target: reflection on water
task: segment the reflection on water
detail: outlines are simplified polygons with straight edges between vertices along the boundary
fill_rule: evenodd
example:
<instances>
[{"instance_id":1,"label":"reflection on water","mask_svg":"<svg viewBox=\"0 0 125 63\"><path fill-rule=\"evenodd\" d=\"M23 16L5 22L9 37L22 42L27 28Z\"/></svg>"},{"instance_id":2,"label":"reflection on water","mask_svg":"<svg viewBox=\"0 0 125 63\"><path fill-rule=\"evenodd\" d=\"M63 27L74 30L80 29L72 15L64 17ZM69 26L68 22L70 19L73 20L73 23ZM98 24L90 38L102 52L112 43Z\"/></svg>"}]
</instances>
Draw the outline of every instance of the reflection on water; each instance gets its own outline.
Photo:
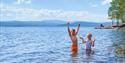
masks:
<instances>
[{"instance_id":1,"label":"reflection on water","mask_svg":"<svg viewBox=\"0 0 125 63\"><path fill-rule=\"evenodd\" d=\"M93 39L95 36L96 40L95 42L95 46L92 50L94 51L94 54L92 54L89 56L86 55L85 48L79 38L78 39L78 44L79 48L78 50L78 54L74 55L71 55L70 48L71 42L70 44L70 39L68 35L67 30L65 27L1 27L0 32L0 63L38 63L90 63L88 62L97 63L106 63L125 62L125 55L123 55L116 53L116 50L121 51L121 49L118 50L117 48L122 47L122 50L125 48L121 45L125 45L125 31L123 30L105 30L107 29L100 30L96 29L88 28L81 27L80 31L78 35L78 36L83 35L81 36L85 37L87 32L91 31L93 35Z\"/></svg>"},{"instance_id":2,"label":"reflection on water","mask_svg":"<svg viewBox=\"0 0 125 63\"><path fill-rule=\"evenodd\" d=\"M113 41L113 46L112 44L113 49L111 50L114 50L116 61L120 62L124 62L125 60L125 30L121 29L123 30L114 30L110 32L114 32L110 34L113 36L111 38L110 36L112 43Z\"/></svg>"}]
</instances>

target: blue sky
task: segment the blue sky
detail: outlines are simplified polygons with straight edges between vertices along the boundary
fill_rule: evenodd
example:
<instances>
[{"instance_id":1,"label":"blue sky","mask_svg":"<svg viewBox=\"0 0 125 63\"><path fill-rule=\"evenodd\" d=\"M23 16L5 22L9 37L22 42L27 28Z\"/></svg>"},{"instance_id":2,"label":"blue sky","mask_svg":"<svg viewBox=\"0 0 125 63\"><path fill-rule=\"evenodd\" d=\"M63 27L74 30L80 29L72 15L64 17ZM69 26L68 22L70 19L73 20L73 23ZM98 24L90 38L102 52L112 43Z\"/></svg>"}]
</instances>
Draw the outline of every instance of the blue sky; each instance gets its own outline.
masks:
<instances>
[{"instance_id":1,"label":"blue sky","mask_svg":"<svg viewBox=\"0 0 125 63\"><path fill-rule=\"evenodd\" d=\"M109 21L107 16L107 11L109 6L109 2L111 2L111 0L0 0L0 19L1 19L0 21L10 21L14 20L25 21L33 21L50 20L64 20L69 21L67 20L73 21L77 21L75 20L80 21L78 20L83 21L91 21L98 22L105 21Z\"/></svg>"}]
</instances>

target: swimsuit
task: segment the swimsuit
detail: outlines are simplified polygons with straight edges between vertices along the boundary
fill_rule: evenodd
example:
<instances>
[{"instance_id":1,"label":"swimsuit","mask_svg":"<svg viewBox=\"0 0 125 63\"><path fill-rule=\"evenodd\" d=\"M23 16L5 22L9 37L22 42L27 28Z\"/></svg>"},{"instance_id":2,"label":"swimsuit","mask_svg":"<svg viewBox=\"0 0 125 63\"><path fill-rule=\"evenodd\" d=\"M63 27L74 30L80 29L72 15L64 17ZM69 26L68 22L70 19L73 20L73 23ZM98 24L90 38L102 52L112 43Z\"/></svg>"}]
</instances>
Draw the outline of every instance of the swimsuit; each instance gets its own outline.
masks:
<instances>
[{"instance_id":1,"label":"swimsuit","mask_svg":"<svg viewBox=\"0 0 125 63\"><path fill-rule=\"evenodd\" d=\"M71 47L71 51L74 53L77 53L78 46L77 45L77 37L76 36L72 36L71 40L73 40L71 41L75 43L72 43Z\"/></svg>"},{"instance_id":2,"label":"swimsuit","mask_svg":"<svg viewBox=\"0 0 125 63\"><path fill-rule=\"evenodd\" d=\"M78 48L77 45L72 44L71 47L71 51L75 53L76 53Z\"/></svg>"},{"instance_id":3,"label":"swimsuit","mask_svg":"<svg viewBox=\"0 0 125 63\"><path fill-rule=\"evenodd\" d=\"M88 54L88 56L91 52L91 45L90 41L86 41L86 45L85 43L86 47L86 54Z\"/></svg>"},{"instance_id":4,"label":"swimsuit","mask_svg":"<svg viewBox=\"0 0 125 63\"><path fill-rule=\"evenodd\" d=\"M86 41L86 49L91 49L91 45L90 41Z\"/></svg>"}]
</instances>

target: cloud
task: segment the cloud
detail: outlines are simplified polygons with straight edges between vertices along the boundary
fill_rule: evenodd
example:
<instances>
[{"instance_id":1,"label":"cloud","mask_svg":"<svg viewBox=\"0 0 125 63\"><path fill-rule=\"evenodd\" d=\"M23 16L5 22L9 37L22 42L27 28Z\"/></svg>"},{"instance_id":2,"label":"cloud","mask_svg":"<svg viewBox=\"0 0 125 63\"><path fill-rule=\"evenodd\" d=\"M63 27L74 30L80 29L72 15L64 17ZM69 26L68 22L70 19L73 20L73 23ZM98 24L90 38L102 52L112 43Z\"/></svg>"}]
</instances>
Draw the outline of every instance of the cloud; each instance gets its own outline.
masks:
<instances>
[{"instance_id":1,"label":"cloud","mask_svg":"<svg viewBox=\"0 0 125 63\"><path fill-rule=\"evenodd\" d=\"M68 20L70 18L74 20L87 20L91 21L89 20L96 21L101 21L105 19L105 17L100 15L93 14L89 12L85 11L71 11L57 10L43 9L26 8L23 8L11 6L2 5L0 6L1 10L0 9L1 13L0 11L1 20L15 20L26 21L30 21L28 20L33 21L39 21L49 19L49 20L53 19L62 20Z\"/></svg>"},{"instance_id":2,"label":"cloud","mask_svg":"<svg viewBox=\"0 0 125 63\"><path fill-rule=\"evenodd\" d=\"M96 3L91 2L88 4L92 7L97 7L99 5Z\"/></svg>"},{"instance_id":3,"label":"cloud","mask_svg":"<svg viewBox=\"0 0 125 63\"><path fill-rule=\"evenodd\" d=\"M99 5L95 4L92 4L91 7L97 7Z\"/></svg>"},{"instance_id":4,"label":"cloud","mask_svg":"<svg viewBox=\"0 0 125 63\"><path fill-rule=\"evenodd\" d=\"M102 6L103 5L109 4L112 0L103 0L102 2Z\"/></svg>"},{"instance_id":5,"label":"cloud","mask_svg":"<svg viewBox=\"0 0 125 63\"><path fill-rule=\"evenodd\" d=\"M31 4L31 0L17 0L13 3L16 4Z\"/></svg>"}]
</instances>

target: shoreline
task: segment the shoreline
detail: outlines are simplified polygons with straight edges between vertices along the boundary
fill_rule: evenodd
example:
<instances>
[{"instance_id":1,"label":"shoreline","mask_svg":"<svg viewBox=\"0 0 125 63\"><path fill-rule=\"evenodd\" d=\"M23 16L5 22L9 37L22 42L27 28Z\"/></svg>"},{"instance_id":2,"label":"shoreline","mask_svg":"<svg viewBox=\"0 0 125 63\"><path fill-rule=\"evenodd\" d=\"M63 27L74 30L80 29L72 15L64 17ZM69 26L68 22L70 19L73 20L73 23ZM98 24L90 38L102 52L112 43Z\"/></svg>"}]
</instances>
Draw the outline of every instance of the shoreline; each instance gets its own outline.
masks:
<instances>
[{"instance_id":1,"label":"shoreline","mask_svg":"<svg viewBox=\"0 0 125 63\"><path fill-rule=\"evenodd\" d=\"M99 26L95 27L95 29L125 29L125 23L121 23L123 24L115 25L107 25L103 27Z\"/></svg>"}]
</instances>

